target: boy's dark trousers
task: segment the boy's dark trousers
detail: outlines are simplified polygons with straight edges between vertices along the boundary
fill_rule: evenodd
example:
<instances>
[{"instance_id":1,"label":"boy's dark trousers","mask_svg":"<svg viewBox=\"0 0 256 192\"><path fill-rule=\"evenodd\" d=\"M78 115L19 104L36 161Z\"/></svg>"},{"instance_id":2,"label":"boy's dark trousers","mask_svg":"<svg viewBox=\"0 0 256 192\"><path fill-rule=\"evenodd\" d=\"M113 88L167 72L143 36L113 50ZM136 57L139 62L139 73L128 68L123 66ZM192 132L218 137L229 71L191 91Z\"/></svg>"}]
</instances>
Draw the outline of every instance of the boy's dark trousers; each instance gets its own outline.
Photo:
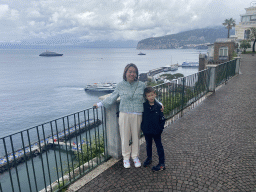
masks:
<instances>
[{"instance_id":1,"label":"boy's dark trousers","mask_svg":"<svg viewBox=\"0 0 256 192\"><path fill-rule=\"evenodd\" d=\"M157 149L157 151L159 158L159 164L164 164L165 162L164 151L161 140L161 133L159 134L144 134L146 142L147 157L150 158L152 158L152 139L154 139Z\"/></svg>"}]
</instances>

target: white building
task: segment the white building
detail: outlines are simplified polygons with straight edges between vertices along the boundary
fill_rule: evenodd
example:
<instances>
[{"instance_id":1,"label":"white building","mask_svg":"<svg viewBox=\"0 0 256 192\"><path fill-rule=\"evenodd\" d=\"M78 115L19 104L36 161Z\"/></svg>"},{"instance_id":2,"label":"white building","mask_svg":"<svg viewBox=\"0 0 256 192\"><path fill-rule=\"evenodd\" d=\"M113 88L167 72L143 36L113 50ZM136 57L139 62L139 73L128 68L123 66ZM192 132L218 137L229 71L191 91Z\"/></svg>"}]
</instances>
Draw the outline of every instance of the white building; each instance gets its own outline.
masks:
<instances>
[{"instance_id":1,"label":"white building","mask_svg":"<svg viewBox=\"0 0 256 192\"><path fill-rule=\"evenodd\" d=\"M249 38L250 30L251 27L256 27L256 2L252 2L250 7L249 8L245 8L246 12L245 14L241 15L241 21L235 27L235 36L239 42L239 40L244 40Z\"/></svg>"}]
</instances>

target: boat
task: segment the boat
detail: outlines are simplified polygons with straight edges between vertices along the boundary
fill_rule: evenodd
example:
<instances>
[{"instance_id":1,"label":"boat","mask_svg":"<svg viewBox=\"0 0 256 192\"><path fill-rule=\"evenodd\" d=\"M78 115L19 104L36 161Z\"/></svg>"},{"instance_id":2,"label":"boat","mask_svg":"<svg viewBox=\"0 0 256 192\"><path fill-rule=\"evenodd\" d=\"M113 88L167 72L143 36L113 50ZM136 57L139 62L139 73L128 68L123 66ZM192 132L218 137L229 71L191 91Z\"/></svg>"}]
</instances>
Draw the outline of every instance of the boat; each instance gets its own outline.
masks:
<instances>
[{"instance_id":1,"label":"boat","mask_svg":"<svg viewBox=\"0 0 256 192\"><path fill-rule=\"evenodd\" d=\"M182 67L199 67L199 62L183 62L182 65Z\"/></svg>"},{"instance_id":2,"label":"boat","mask_svg":"<svg viewBox=\"0 0 256 192\"><path fill-rule=\"evenodd\" d=\"M172 65L168 65L164 67L163 71L165 72L170 71L174 71L178 70L178 64L174 64Z\"/></svg>"},{"instance_id":3,"label":"boat","mask_svg":"<svg viewBox=\"0 0 256 192\"><path fill-rule=\"evenodd\" d=\"M116 83L92 83L94 84L89 84L85 87L85 91L96 91L109 92L113 92L116 86Z\"/></svg>"},{"instance_id":4,"label":"boat","mask_svg":"<svg viewBox=\"0 0 256 192\"><path fill-rule=\"evenodd\" d=\"M137 55L146 55L146 54L141 52Z\"/></svg>"},{"instance_id":5,"label":"boat","mask_svg":"<svg viewBox=\"0 0 256 192\"><path fill-rule=\"evenodd\" d=\"M38 56L44 56L48 57L53 56L61 56L64 54L58 54L60 53L53 52L46 50L47 51L42 53Z\"/></svg>"},{"instance_id":6,"label":"boat","mask_svg":"<svg viewBox=\"0 0 256 192\"><path fill-rule=\"evenodd\" d=\"M178 70L178 63L176 64L171 65L170 71L174 71Z\"/></svg>"}]
</instances>

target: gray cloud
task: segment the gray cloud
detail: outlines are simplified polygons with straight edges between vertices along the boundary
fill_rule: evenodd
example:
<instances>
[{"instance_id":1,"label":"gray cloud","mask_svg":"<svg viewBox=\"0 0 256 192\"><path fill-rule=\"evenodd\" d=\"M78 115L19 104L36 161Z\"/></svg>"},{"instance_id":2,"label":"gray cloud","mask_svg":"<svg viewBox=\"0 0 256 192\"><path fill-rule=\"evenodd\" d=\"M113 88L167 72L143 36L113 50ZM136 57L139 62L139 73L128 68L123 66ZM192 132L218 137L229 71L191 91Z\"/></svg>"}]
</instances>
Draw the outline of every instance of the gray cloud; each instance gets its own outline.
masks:
<instances>
[{"instance_id":1,"label":"gray cloud","mask_svg":"<svg viewBox=\"0 0 256 192\"><path fill-rule=\"evenodd\" d=\"M250 6L251 0L190 0L128 0L124 1L114 0L105 1L101 0L42 0L38 1L24 0L2 0L0 3L0 42L19 41L34 39L41 41L48 39L53 39L59 37L65 38L64 41L70 41L74 42L78 41L109 40L139 40L154 36L159 36L176 33L182 31L210 26L221 25L226 18L234 18L238 24L240 20L240 15L245 13L245 8Z\"/></svg>"}]
</instances>

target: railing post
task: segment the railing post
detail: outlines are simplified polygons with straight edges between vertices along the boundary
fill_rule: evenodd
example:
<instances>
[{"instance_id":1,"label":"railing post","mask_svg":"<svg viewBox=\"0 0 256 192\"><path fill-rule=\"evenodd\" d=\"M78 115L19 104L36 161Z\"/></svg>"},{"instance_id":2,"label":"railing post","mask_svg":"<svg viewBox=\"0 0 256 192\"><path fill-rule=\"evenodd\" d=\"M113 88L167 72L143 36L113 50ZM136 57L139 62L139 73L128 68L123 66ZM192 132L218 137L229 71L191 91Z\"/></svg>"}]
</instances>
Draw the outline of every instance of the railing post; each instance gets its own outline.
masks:
<instances>
[{"instance_id":1,"label":"railing post","mask_svg":"<svg viewBox=\"0 0 256 192\"><path fill-rule=\"evenodd\" d=\"M183 77L182 80L182 102L181 106L182 104L181 111L181 116L183 116L183 112L185 100L185 87L186 77Z\"/></svg>"},{"instance_id":2,"label":"railing post","mask_svg":"<svg viewBox=\"0 0 256 192\"><path fill-rule=\"evenodd\" d=\"M217 65L207 65L207 66L209 69L209 92L215 92L216 84L216 79L215 81L216 77L215 79L216 75L216 69Z\"/></svg>"},{"instance_id":3,"label":"railing post","mask_svg":"<svg viewBox=\"0 0 256 192\"><path fill-rule=\"evenodd\" d=\"M233 59L236 59L236 65L235 74L240 74L240 61L241 57L236 57Z\"/></svg>"},{"instance_id":4,"label":"railing post","mask_svg":"<svg viewBox=\"0 0 256 192\"><path fill-rule=\"evenodd\" d=\"M105 108L106 129L107 144L107 148L108 154L109 155L116 159L119 159L121 156L122 155L121 150L121 140L119 131L118 118L116 113L118 112L119 105L120 101L115 102L110 108ZM105 98L109 96L110 95L105 95L101 97L100 96L100 100L104 100Z\"/></svg>"}]
</instances>

